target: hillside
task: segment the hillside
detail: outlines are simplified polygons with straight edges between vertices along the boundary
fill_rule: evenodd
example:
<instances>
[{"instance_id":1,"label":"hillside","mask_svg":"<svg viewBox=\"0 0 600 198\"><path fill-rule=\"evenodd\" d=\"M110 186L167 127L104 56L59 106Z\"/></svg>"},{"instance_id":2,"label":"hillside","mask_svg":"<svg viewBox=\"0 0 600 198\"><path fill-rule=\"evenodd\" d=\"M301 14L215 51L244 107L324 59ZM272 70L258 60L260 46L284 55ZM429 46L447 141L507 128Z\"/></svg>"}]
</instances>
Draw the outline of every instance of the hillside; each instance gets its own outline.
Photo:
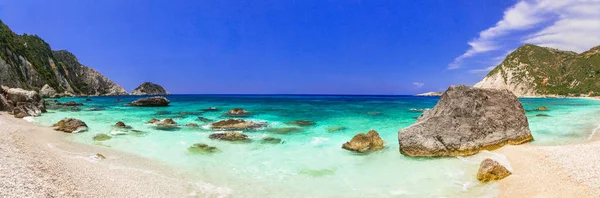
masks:
<instances>
[{"instance_id":1,"label":"hillside","mask_svg":"<svg viewBox=\"0 0 600 198\"><path fill-rule=\"evenodd\" d=\"M501 64L497 66L480 81L474 86L485 88L505 88L510 90L518 96L566 95L593 94L591 95L600 94L600 45L580 54L568 51L564 51L528 44L520 47L513 52L509 54Z\"/></svg>"},{"instance_id":2,"label":"hillside","mask_svg":"<svg viewBox=\"0 0 600 198\"><path fill-rule=\"evenodd\" d=\"M66 92L78 95L126 95L127 93L122 87L105 77L95 70L81 64L73 54L64 50L57 51L53 51L47 42L36 35L29 35L27 34L19 35L15 33L5 24L0 19L0 85L2 85L39 91L46 83L60 93Z\"/></svg>"}]
</instances>

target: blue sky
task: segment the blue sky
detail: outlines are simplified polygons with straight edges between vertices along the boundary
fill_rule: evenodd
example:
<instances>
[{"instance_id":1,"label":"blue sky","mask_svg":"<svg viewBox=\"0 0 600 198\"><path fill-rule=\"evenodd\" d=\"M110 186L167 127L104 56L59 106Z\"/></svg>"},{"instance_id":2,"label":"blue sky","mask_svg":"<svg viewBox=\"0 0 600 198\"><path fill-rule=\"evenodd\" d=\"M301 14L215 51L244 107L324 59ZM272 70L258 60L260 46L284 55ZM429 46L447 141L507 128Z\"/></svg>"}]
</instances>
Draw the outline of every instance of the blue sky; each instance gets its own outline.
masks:
<instances>
[{"instance_id":1,"label":"blue sky","mask_svg":"<svg viewBox=\"0 0 600 198\"><path fill-rule=\"evenodd\" d=\"M0 4L0 18L16 32L36 34L42 37L55 49L66 49L74 53L82 64L95 68L130 91L143 82L150 81L160 84L173 93L353 94L410 94L429 91L442 91L452 84L474 84L479 80L508 53L524 43L532 43L580 52L595 45L600 45L600 25L597 11L598 1L558 0L513 1L501 0L475 1L470 0L458 1L436 0L414 1L362 1L358 0L338 1L309 0L295 1L268 0L258 1L180 1L110 0L96 1L62 0L53 1L47 0L3 0Z\"/></svg>"}]
</instances>

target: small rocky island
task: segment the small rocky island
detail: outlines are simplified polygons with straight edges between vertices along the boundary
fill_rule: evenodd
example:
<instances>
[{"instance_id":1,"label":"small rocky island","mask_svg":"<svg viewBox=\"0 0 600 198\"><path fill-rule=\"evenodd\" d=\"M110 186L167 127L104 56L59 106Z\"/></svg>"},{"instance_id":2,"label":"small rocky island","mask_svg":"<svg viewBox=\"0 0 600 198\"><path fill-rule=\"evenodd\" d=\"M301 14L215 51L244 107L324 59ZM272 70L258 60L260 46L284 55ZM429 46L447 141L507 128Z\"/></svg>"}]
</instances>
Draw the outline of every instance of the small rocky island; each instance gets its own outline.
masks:
<instances>
[{"instance_id":1,"label":"small rocky island","mask_svg":"<svg viewBox=\"0 0 600 198\"><path fill-rule=\"evenodd\" d=\"M508 90L489 89L477 88L462 85L458 86L451 86L442 96L434 108L423 113L414 124L399 131L398 136L400 151L403 155L425 157L454 156L463 156L475 154L482 150L499 148L507 144L517 145L533 140L523 106L514 94Z\"/></svg>"},{"instance_id":2,"label":"small rocky island","mask_svg":"<svg viewBox=\"0 0 600 198\"><path fill-rule=\"evenodd\" d=\"M160 85L149 82L145 82L139 86L131 92L131 95L169 95L170 93L168 92L161 86Z\"/></svg>"}]
</instances>

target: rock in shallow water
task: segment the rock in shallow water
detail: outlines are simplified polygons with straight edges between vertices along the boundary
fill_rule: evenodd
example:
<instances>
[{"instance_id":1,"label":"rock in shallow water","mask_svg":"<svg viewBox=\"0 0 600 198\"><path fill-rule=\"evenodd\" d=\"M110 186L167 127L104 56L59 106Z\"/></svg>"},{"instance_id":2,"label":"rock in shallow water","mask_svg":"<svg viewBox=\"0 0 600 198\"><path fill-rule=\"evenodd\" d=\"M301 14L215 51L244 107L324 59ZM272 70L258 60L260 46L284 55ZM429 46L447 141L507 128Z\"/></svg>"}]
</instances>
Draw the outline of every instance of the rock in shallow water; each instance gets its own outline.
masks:
<instances>
[{"instance_id":1,"label":"rock in shallow water","mask_svg":"<svg viewBox=\"0 0 600 198\"><path fill-rule=\"evenodd\" d=\"M399 131L398 136L400 151L403 155L414 156L456 156L473 155L481 150L498 148L506 144L521 144L533 140L522 104L512 92L505 90L474 88L460 85L462 86L451 86L440 98L436 106L432 109L424 112L422 116L412 125Z\"/></svg>"},{"instance_id":2,"label":"rock in shallow water","mask_svg":"<svg viewBox=\"0 0 600 198\"><path fill-rule=\"evenodd\" d=\"M220 150L216 147L207 145L208 144L195 143L197 144L194 144L188 148L188 151L192 153L205 154L214 153L219 151Z\"/></svg>"},{"instance_id":3,"label":"rock in shallow water","mask_svg":"<svg viewBox=\"0 0 600 198\"><path fill-rule=\"evenodd\" d=\"M231 116L248 116L249 114L250 113L245 110L241 108L235 108L230 110L229 110L226 115Z\"/></svg>"},{"instance_id":4,"label":"rock in shallow water","mask_svg":"<svg viewBox=\"0 0 600 198\"><path fill-rule=\"evenodd\" d=\"M371 130L366 134L358 134L353 137L350 141L343 144L342 147L344 149L356 152L363 153L367 152L380 150L384 148L384 142L379 135L375 130Z\"/></svg>"},{"instance_id":5,"label":"rock in shallow water","mask_svg":"<svg viewBox=\"0 0 600 198\"><path fill-rule=\"evenodd\" d=\"M66 118L62 120L52 126L57 128L55 128L55 130L60 131L71 133L76 133L88 130L88 126L82 121L77 119L71 118Z\"/></svg>"},{"instance_id":6,"label":"rock in shallow water","mask_svg":"<svg viewBox=\"0 0 600 198\"><path fill-rule=\"evenodd\" d=\"M477 174L477 179L482 182L487 182L496 180L500 180L507 177L513 173L509 171L503 166L497 162L493 160L488 158L481 162L480 167Z\"/></svg>"},{"instance_id":7,"label":"rock in shallow water","mask_svg":"<svg viewBox=\"0 0 600 198\"><path fill-rule=\"evenodd\" d=\"M303 130L297 127L286 127L284 128L270 128L266 130L269 132L283 134L285 134L293 132L299 132Z\"/></svg>"},{"instance_id":8,"label":"rock in shallow water","mask_svg":"<svg viewBox=\"0 0 600 198\"><path fill-rule=\"evenodd\" d=\"M160 96L156 96L158 97L142 98L130 103L131 106L150 107L167 106L170 104L170 101L164 97Z\"/></svg>"},{"instance_id":9,"label":"rock in shallow water","mask_svg":"<svg viewBox=\"0 0 600 198\"><path fill-rule=\"evenodd\" d=\"M312 126L316 124L314 121L306 120L294 120L296 121L286 122L284 123L291 125L295 125L303 127L308 126Z\"/></svg>"},{"instance_id":10,"label":"rock in shallow water","mask_svg":"<svg viewBox=\"0 0 600 198\"><path fill-rule=\"evenodd\" d=\"M256 122L241 120L243 119L229 119L227 120L222 120L218 122L211 124L212 129L221 130L242 130L255 129L263 127L266 124Z\"/></svg>"},{"instance_id":11,"label":"rock in shallow water","mask_svg":"<svg viewBox=\"0 0 600 198\"><path fill-rule=\"evenodd\" d=\"M216 133L209 135L210 140L211 139L215 139L229 141L234 141L249 142L250 140L247 135L237 132L227 132L223 133Z\"/></svg>"},{"instance_id":12,"label":"rock in shallow water","mask_svg":"<svg viewBox=\"0 0 600 198\"><path fill-rule=\"evenodd\" d=\"M261 142L261 143L274 144L279 144L283 141L281 139L272 137L266 137L262 139Z\"/></svg>"},{"instance_id":13,"label":"rock in shallow water","mask_svg":"<svg viewBox=\"0 0 600 198\"><path fill-rule=\"evenodd\" d=\"M94 136L93 139L93 140L98 141L103 141L111 139L111 136L104 134L98 134Z\"/></svg>"},{"instance_id":14,"label":"rock in shallow water","mask_svg":"<svg viewBox=\"0 0 600 198\"><path fill-rule=\"evenodd\" d=\"M536 108L536 111L546 111L549 109L545 106L540 106L542 107Z\"/></svg>"}]
</instances>

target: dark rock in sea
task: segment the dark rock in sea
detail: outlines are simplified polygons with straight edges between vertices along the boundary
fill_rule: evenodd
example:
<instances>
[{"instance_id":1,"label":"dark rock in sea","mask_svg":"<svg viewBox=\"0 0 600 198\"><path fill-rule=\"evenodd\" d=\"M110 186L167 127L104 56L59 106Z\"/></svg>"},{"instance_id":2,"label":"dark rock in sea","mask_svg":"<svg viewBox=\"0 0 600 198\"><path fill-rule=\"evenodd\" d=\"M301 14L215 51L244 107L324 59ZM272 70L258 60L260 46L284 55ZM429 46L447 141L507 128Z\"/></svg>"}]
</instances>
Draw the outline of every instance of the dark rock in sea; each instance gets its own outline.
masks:
<instances>
[{"instance_id":1,"label":"dark rock in sea","mask_svg":"<svg viewBox=\"0 0 600 198\"><path fill-rule=\"evenodd\" d=\"M270 128L266 130L269 132L283 134L294 132L298 132L302 131L302 129L297 127L287 127L283 128Z\"/></svg>"},{"instance_id":2,"label":"dark rock in sea","mask_svg":"<svg viewBox=\"0 0 600 198\"><path fill-rule=\"evenodd\" d=\"M191 127L195 127L195 128L199 127L199 125L195 123L189 123L187 124L186 125L186 126Z\"/></svg>"},{"instance_id":3,"label":"dark rock in sea","mask_svg":"<svg viewBox=\"0 0 600 198\"><path fill-rule=\"evenodd\" d=\"M168 92L161 86L160 85L149 82L145 82L139 86L131 92L131 95L169 95L170 93Z\"/></svg>"},{"instance_id":4,"label":"dark rock in sea","mask_svg":"<svg viewBox=\"0 0 600 198\"><path fill-rule=\"evenodd\" d=\"M476 88L460 85L462 86L451 86L440 98L436 106L432 109L424 112L413 125L403 129L398 132L400 151L403 155L428 157L441 156L462 156L475 154L482 150L496 149L506 144L521 144L533 140L523 107L516 96L512 92L505 90Z\"/></svg>"},{"instance_id":5,"label":"dark rock in sea","mask_svg":"<svg viewBox=\"0 0 600 198\"><path fill-rule=\"evenodd\" d=\"M274 144L279 144L283 141L281 139L277 138L270 137L266 137L262 139L261 142L261 143Z\"/></svg>"},{"instance_id":6,"label":"dark rock in sea","mask_svg":"<svg viewBox=\"0 0 600 198\"><path fill-rule=\"evenodd\" d=\"M106 109L103 108L89 108L88 111L102 111Z\"/></svg>"},{"instance_id":7,"label":"dark rock in sea","mask_svg":"<svg viewBox=\"0 0 600 198\"><path fill-rule=\"evenodd\" d=\"M82 121L77 119L71 118L66 118L53 125L57 131L61 131L69 133L76 133L88 130L88 126Z\"/></svg>"},{"instance_id":8,"label":"dark rock in sea","mask_svg":"<svg viewBox=\"0 0 600 198\"><path fill-rule=\"evenodd\" d=\"M93 101L91 100L93 99L89 98L84 99L89 102L89 101Z\"/></svg>"},{"instance_id":9,"label":"dark rock in sea","mask_svg":"<svg viewBox=\"0 0 600 198\"><path fill-rule=\"evenodd\" d=\"M241 108L236 108L229 110L226 115L229 116L249 116L249 112L248 112Z\"/></svg>"},{"instance_id":10,"label":"dark rock in sea","mask_svg":"<svg viewBox=\"0 0 600 198\"><path fill-rule=\"evenodd\" d=\"M173 113L170 111L158 111L154 114L157 115L169 115Z\"/></svg>"},{"instance_id":11,"label":"dark rock in sea","mask_svg":"<svg viewBox=\"0 0 600 198\"><path fill-rule=\"evenodd\" d=\"M203 112L210 112L219 111L219 109L215 107L210 107L208 108L202 109Z\"/></svg>"},{"instance_id":12,"label":"dark rock in sea","mask_svg":"<svg viewBox=\"0 0 600 198\"><path fill-rule=\"evenodd\" d=\"M202 117L198 117L198 120L205 123L211 122L214 120L206 118Z\"/></svg>"},{"instance_id":13,"label":"dark rock in sea","mask_svg":"<svg viewBox=\"0 0 600 198\"><path fill-rule=\"evenodd\" d=\"M491 159L488 158L481 162L480 167L477 174L477 179L482 182L487 182L496 180L500 180L507 177L513 173L509 171L503 166L497 162Z\"/></svg>"},{"instance_id":14,"label":"dark rock in sea","mask_svg":"<svg viewBox=\"0 0 600 198\"><path fill-rule=\"evenodd\" d=\"M114 99L118 102L123 101L121 100L123 99L119 98Z\"/></svg>"},{"instance_id":15,"label":"dark rock in sea","mask_svg":"<svg viewBox=\"0 0 600 198\"><path fill-rule=\"evenodd\" d=\"M244 130L255 129L260 128L265 126L265 123L261 123L257 122L247 121L240 119L230 119L226 120L222 120L211 124L211 128L217 130Z\"/></svg>"},{"instance_id":16,"label":"dark rock in sea","mask_svg":"<svg viewBox=\"0 0 600 198\"><path fill-rule=\"evenodd\" d=\"M106 134L98 134L94 136L93 139L93 140L98 141L103 141L111 139L111 136L110 136Z\"/></svg>"},{"instance_id":17,"label":"dark rock in sea","mask_svg":"<svg viewBox=\"0 0 600 198\"><path fill-rule=\"evenodd\" d=\"M535 116L540 117L550 117L550 115L546 114L538 114Z\"/></svg>"},{"instance_id":18,"label":"dark rock in sea","mask_svg":"<svg viewBox=\"0 0 600 198\"><path fill-rule=\"evenodd\" d=\"M218 152L219 150L218 148L213 146L209 146L206 144L196 143L189 147L188 150L189 152L199 154L208 154Z\"/></svg>"},{"instance_id":19,"label":"dark rock in sea","mask_svg":"<svg viewBox=\"0 0 600 198\"><path fill-rule=\"evenodd\" d=\"M156 97L145 98L139 99L135 101L130 103L131 106L150 107L154 107L167 106L170 104L170 101L164 97L160 96L156 96Z\"/></svg>"},{"instance_id":20,"label":"dark rock in sea","mask_svg":"<svg viewBox=\"0 0 600 198\"><path fill-rule=\"evenodd\" d=\"M209 135L210 140L211 139L215 139L229 141L243 142L247 142L251 141L248 137L247 135L237 132L225 132L223 133L216 133Z\"/></svg>"},{"instance_id":21,"label":"dark rock in sea","mask_svg":"<svg viewBox=\"0 0 600 198\"><path fill-rule=\"evenodd\" d=\"M545 106L540 106L542 107L536 108L536 111L546 111L549 109Z\"/></svg>"},{"instance_id":22,"label":"dark rock in sea","mask_svg":"<svg viewBox=\"0 0 600 198\"><path fill-rule=\"evenodd\" d=\"M286 122L285 122L286 124L293 125L302 126L300 127L312 126L316 124L314 121L306 120L294 120L296 121Z\"/></svg>"},{"instance_id":23,"label":"dark rock in sea","mask_svg":"<svg viewBox=\"0 0 600 198\"><path fill-rule=\"evenodd\" d=\"M353 137L350 141L343 144L342 148L347 150L361 153L365 153L367 152L380 150L384 148L384 142L379 135L375 130L371 130L366 134L358 134Z\"/></svg>"},{"instance_id":24,"label":"dark rock in sea","mask_svg":"<svg viewBox=\"0 0 600 198\"><path fill-rule=\"evenodd\" d=\"M342 126L336 126L332 127L328 127L327 130L329 132L343 131L347 129L346 127Z\"/></svg>"},{"instance_id":25,"label":"dark rock in sea","mask_svg":"<svg viewBox=\"0 0 600 198\"><path fill-rule=\"evenodd\" d=\"M153 118L146 123L157 123L161 121L155 118Z\"/></svg>"},{"instance_id":26,"label":"dark rock in sea","mask_svg":"<svg viewBox=\"0 0 600 198\"><path fill-rule=\"evenodd\" d=\"M380 112L367 112L368 115L382 115L382 113Z\"/></svg>"},{"instance_id":27,"label":"dark rock in sea","mask_svg":"<svg viewBox=\"0 0 600 198\"><path fill-rule=\"evenodd\" d=\"M178 112L178 114L183 115L201 115L204 113L202 112L195 112L181 111L183 112Z\"/></svg>"},{"instance_id":28,"label":"dark rock in sea","mask_svg":"<svg viewBox=\"0 0 600 198\"><path fill-rule=\"evenodd\" d=\"M121 121L118 121L114 126L118 128L129 129L133 127L127 125Z\"/></svg>"}]
</instances>

